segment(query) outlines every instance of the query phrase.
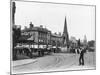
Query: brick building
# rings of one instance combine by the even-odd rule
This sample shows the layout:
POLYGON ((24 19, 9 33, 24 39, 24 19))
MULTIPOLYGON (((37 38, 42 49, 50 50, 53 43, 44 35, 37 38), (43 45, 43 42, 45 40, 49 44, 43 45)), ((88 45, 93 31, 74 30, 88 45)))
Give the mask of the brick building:
POLYGON ((40 25, 40 27, 33 27, 35 26, 31 23, 30 22, 30 27, 28 28, 23 29, 21 33, 22 36, 28 36, 30 37, 25 40, 33 40, 34 41, 33 44, 42 45, 46 45, 51 44, 51 40, 50 42, 51 38, 50 35, 51 37, 51 31, 50 31, 47 29, 42 27, 44 26, 40 25))
POLYGON ((49 46, 47 45, 56 46, 61 46, 62 44, 62 39, 63 41, 62 36, 61 34, 52 34, 51 31, 46 28, 43 28, 43 26, 41 24, 40 27, 36 27, 31 23, 30 22, 30 27, 29 28, 25 27, 26 28, 21 31, 21 35, 25 37, 25 36, 28 37, 26 40, 34 40, 33 44, 36 45, 36 44, 39 45, 46 45, 49 46))

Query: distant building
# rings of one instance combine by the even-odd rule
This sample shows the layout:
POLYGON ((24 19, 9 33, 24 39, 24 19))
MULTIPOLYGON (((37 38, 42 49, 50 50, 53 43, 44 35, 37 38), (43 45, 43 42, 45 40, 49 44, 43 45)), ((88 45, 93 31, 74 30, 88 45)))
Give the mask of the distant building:
POLYGON ((70 46, 75 48, 76 47, 78 46, 78 43, 75 37, 71 36, 70 41, 69 39, 70 43, 70 46))
POLYGON ((63 41, 61 34, 51 34, 51 44, 54 46, 60 46, 61 48, 62 44, 62 39, 63 41))

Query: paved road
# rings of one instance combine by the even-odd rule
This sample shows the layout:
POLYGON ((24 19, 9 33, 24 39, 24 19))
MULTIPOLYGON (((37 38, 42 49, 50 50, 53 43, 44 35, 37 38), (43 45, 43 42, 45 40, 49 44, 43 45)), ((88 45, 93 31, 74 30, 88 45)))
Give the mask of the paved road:
POLYGON ((85 53, 84 57, 85 61, 85 65, 84 66, 80 66, 78 65, 79 63, 79 59, 78 61, 79 57, 79 54, 70 54, 66 53, 68 54, 64 53, 55 53, 51 55, 46 56, 35 59, 36 60, 35 62, 33 58, 33 62, 32 59, 30 63, 29 63, 16 66, 13 67, 13 73, 27 73, 32 72, 30 73, 34 72, 38 72, 51 71, 67 70, 72 70, 77 69, 75 70, 82 69, 95 69, 95 53, 91 53, 93 52, 89 53, 85 53))

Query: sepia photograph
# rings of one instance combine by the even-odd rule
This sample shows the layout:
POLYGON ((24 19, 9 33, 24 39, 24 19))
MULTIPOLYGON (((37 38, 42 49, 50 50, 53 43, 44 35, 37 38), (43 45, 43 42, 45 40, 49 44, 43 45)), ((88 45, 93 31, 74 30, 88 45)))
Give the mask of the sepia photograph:
POLYGON ((29 74, 49 72, 69 71, 88 70, 95 70, 96 68, 96 20, 96 6, 94 5, 84 5, 78 4, 60 3, 44 2, 17 0, 11 0, 10 7, 11 11, 10 12, 11 28, 11 53, 10 51, 11 59, 11 74, 23 74, 29 74))

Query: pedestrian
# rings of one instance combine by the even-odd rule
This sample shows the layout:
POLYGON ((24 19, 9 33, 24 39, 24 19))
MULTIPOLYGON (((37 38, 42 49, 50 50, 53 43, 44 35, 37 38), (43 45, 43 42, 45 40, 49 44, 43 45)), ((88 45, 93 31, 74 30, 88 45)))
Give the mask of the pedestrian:
POLYGON ((76 47, 75 50, 76 55, 78 52, 76 47))
POLYGON ((79 65, 84 65, 84 48, 80 48, 79 50, 80 54, 79 61, 79 65))

